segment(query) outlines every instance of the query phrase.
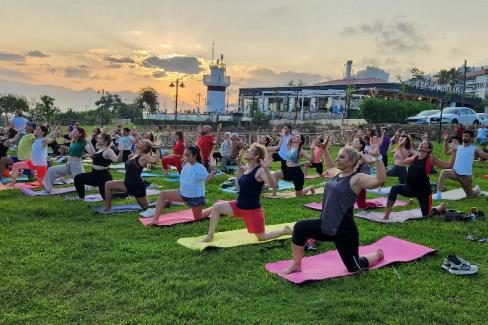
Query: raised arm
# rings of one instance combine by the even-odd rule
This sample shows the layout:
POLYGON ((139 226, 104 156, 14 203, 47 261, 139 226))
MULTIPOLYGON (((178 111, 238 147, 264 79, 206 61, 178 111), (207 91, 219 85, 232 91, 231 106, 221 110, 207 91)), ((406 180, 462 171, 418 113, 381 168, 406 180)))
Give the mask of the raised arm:
POLYGON ((271 173, 269 166, 272 160, 271 155, 267 155, 261 162, 261 167, 258 171, 255 176, 257 181, 262 181, 267 184, 273 188, 277 186, 276 180, 271 173))
POLYGON ((88 140, 85 146, 85 149, 88 153, 91 158, 96 152, 96 151, 93 146, 91 142, 89 141, 88 140))
POLYGON ((217 165, 216 160, 212 157, 210 157, 208 161, 209 163, 210 172, 205 182, 207 184, 212 180, 215 175, 216 171, 216 167, 217 165))
POLYGON ((103 156, 106 159, 108 159, 115 163, 121 162, 123 157, 123 150, 120 150, 120 147, 118 153, 120 154, 116 155, 115 153, 112 149, 108 149, 104 151, 103 156))
POLYGON ((452 154, 451 150, 449 150, 448 140, 449 138, 449 134, 448 132, 444 132, 443 137, 443 146, 444 152, 447 156, 448 155, 452 154))
POLYGON ((380 186, 386 182, 387 178, 386 173, 386 169, 382 161, 382 158, 379 154, 379 141, 376 136, 371 139, 371 147, 370 154, 365 154, 362 156, 363 161, 368 164, 375 163, 377 171, 375 176, 364 174, 359 174, 355 186, 358 192, 363 189, 374 188, 380 186))
POLYGON ((478 148, 476 148, 475 151, 475 153, 479 155, 482 158, 488 160, 488 152, 485 152, 481 150, 478 148))

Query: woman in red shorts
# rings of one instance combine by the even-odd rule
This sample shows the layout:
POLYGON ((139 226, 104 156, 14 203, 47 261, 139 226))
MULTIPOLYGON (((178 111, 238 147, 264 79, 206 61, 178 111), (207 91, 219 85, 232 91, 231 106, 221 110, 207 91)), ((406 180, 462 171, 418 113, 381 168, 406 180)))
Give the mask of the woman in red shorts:
POLYGON ((259 241, 263 241, 275 238, 284 235, 292 233, 292 229, 287 226, 280 230, 269 232, 265 232, 265 227, 264 214, 260 202, 260 197, 264 183, 273 186, 275 181, 269 170, 269 165, 271 160, 267 155, 265 147, 259 144, 253 143, 250 148, 244 151, 243 155, 248 164, 246 168, 242 167, 238 161, 239 170, 237 176, 240 189, 237 200, 231 201, 218 202, 212 206, 208 233, 203 242, 207 242, 212 241, 221 215, 229 215, 243 220, 249 233, 255 234, 259 241))

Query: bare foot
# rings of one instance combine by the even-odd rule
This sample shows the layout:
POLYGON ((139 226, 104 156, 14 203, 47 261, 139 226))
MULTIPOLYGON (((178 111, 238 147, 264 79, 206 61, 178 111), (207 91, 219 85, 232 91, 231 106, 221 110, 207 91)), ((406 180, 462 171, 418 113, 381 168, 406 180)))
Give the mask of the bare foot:
POLYGON ((386 216, 386 214, 383 218, 383 220, 389 220, 389 216, 386 216))
POLYGON ((212 236, 208 235, 200 242, 204 243, 207 242, 211 242, 213 239, 213 234, 212 236))
POLYGON ((285 275, 297 272, 301 272, 301 265, 297 265, 293 263, 290 266, 281 271, 281 274, 284 275, 285 275))
POLYGON ((287 226, 284 227, 284 232, 287 234, 291 234, 293 233, 293 229, 291 227, 287 226))
POLYGON ((150 226, 151 225, 157 225, 158 221, 159 221, 159 217, 155 217, 151 218, 150 226))
POLYGON ((380 261, 384 259, 384 251, 380 248, 376 250, 376 253, 378 257, 378 260, 376 261, 380 261))
POLYGON ((447 207, 445 203, 443 202, 442 202, 438 205, 437 210, 441 213, 443 213, 447 211, 447 207))

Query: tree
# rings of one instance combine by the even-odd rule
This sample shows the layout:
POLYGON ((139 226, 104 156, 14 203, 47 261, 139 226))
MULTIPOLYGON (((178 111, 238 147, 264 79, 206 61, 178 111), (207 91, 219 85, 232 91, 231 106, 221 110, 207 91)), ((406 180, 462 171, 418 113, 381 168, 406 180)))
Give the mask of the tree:
POLYGON ((119 106, 118 113, 119 117, 125 119, 130 119, 132 120, 143 117, 142 110, 135 104, 130 104, 123 103, 119 106))
POLYGON ((447 85, 449 86, 449 90, 452 94, 454 92, 456 84, 461 77, 461 73, 455 68, 451 68, 450 70, 443 69, 436 74, 437 80, 438 78, 438 83, 442 85, 447 85))
POLYGON ((12 94, 6 94, 1 96, 0 97, 0 118, 4 118, 7 122, 9 114, 14 114, 17 108, 23 111, 29 111, 29 106, 27 100, 25 97, 12 94))
POLYGON ((416 67, 414 67, 410 69, 410 74, 411 72, 412 76, 411 80, 414 81, 425 81, 426 79, 425 72, 420 69, 416 67))
POLYGON ((119 108, 122 104, 122 102, 118 94, 103 93, 99 100, 95 102, 95 104, 99 110, 103 109, 104 111, 109 112, 118 113, 119 108))
POLYGON ((40 98, 41 102, 36 103, 35 108, 31 111, 31 115, 33 119, 39 122, 44 121, 50 123, 55 116, 60 113, 60 110, 54 106, 55 98, 45 95, 40 98))
POLYGON ((158 112, 159 107, 158 92, 153 88, 151 87, 141 88, 134 102, 135 105, 140 108, 142 112, 146 111, 147 114, 154 114, 158 112))

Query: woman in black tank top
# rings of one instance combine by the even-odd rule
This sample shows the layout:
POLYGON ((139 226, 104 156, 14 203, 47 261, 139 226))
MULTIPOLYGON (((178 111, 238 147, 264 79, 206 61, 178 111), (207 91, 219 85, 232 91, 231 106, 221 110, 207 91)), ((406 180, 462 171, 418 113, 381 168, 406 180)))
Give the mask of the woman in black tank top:
MULTIPOLYGON (((112 142, 112 139, 110 135, 106 133, 100 133, 95 138, 97 147, 101 148, 92 156, 93 164, 92 171, 88 173, 82 173, 75 176, 74 183, 79 199, 85 199, 85 185, 93 186, 97 186, 103 199, 105 199, 105 183, 113 179, 111 174, 108 168, 112 162, 116 163, 122 161, 122 153, 119 151, 118 157, 110 147, 112 142)), ((68 199, 76 199, 76 197, 64 197, 68 199)))
POLYGON ((135 196, 137 202, 141 208, 146 209, 149 207, 149 203, 147 199, 145 185, 140 175, 143 169, 149 164, 156 164, 160 159, 160 150, 157 150, 155 156, 152 155, 153 144, 148 140, 141 140, 136 143, 136 154, 129 157, 128 161, 126 163, 126 173, 124 181, 109 181, 105 183, 105 207, 103 212, 108 213, 112 207, 112 191, 123 192, 135 196))
POLYGON ((349 272, 356 272, 371 266, 384 257, 383 251, 379 249, 363 256, 359 256, 359 234, 353 218, 353 207, 359 193, 362 189, 374 188, 386 181, 386 171, 381 157, 372 157, 379 154, 379 141, 377 137, 372 137, 370 154, 361 155, 354 147, 341 148, 336 159, 335 165, 326 148, 331 138, 327 137, 324 146, 324 160, 332 179, 326 183, 320 219, 301 220, 295 224, 292 237, 292 249, 293 261, 281 274, 287 274, 297 272, 301 272, 302 268, 301 262, 304 255, 304 247, 307 239, 313 239, 321 241, 330 241, 335 243, 338 252, 345 266, 349 272), (360 159, 365 163, 376 163, 377 169, 377 176, 372 176, 355 172, 360 159))
POLYGON ((236 177, 239 183, 240 189, 237 201, 227 201, 215 203, 211 209, 209 228, 207 236, 203 239, 203 243, 213 241, 213 237, 220 219, 221 215, 229 215, 238 218, 242 218, 246 225, 248 232, 255 234, 259 241, 269 240, 284 235, 292 233, 292 229, 286 225, 283 229, 270 232, 265 232, 264 214, 260 202, 260 197, 264 182, 275 187, 275 180, 269 170, 269 165, 271 162, 271 158, 267 156, 266 148, 260 144, 254 143, 250 148, 240 153, 237 164, 239 169, 236 177), (246 169, 240 163, 242 155, 248 162, 246 169))
MULTIPOLYGON (((453 147, 453 153, 449 162, 445 162, 431 155, 433 147, 432 143, 426 139, 420 144, 418 149, 419 153, 411 157, 404 160, 405 165, 409 165, 406 184, 399 184, 392 187, 388 197, 387 206, 385 210, 384 219, 388 220, 392 211, 393 207, 398 195, 415 198, 418 200, 423 217, 428 216, 432 214, 432 202, 431 187, 429 177, 432 165, 444 169, 450 169, 454 164, 457 149, 453 147)), ((435 208, 439 212, 447 208, 442 204, 435 208)))

